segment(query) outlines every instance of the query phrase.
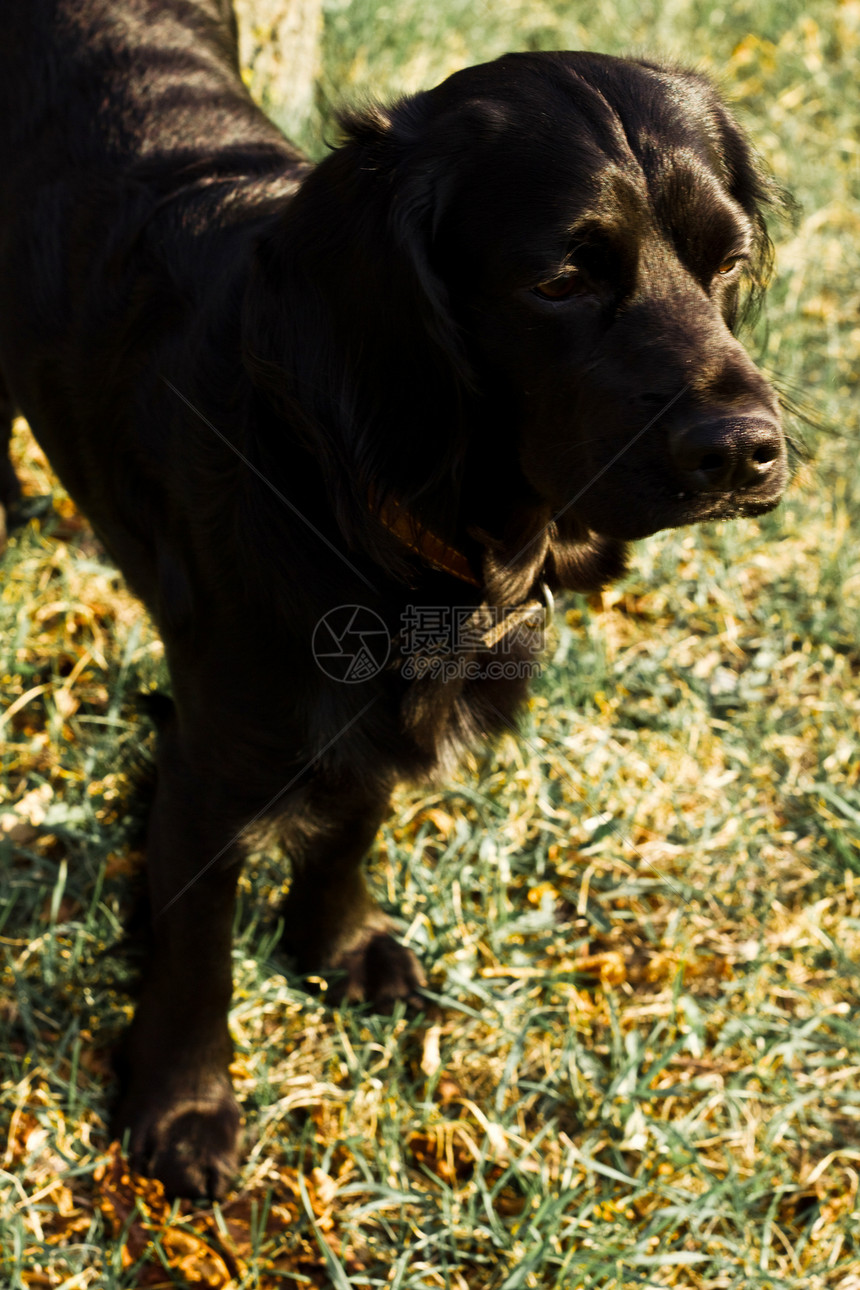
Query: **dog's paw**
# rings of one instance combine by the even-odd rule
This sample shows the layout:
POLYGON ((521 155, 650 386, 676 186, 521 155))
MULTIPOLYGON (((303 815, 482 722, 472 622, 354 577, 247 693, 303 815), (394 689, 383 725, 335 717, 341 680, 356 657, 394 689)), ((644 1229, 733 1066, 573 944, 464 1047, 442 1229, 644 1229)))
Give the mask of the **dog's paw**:
POLYGON ((421 1007, 420 991, 426 984, 426 979, 420 964, 413 952, 387 932, 370 927, 356 943, 339 953, 330 965, 337 974, 329 991, 329 998, 333 1001, 368 1002, 381 1011, 389 1010, 397 1000, 403 999, 413 1007, 421 1007))
POLYGON ((168 1198, 185 1197, 218 1200, 226 1193, 238 1167, 239 1107, 228 1086, 205 1095, 158 1102, 155 1098, 139 1099, 130 1096, 124 1100, 117 1113, 116 1124, 118 1135, 129 1132, 129 1163, 135 1171, 161 1180, 168 1198))

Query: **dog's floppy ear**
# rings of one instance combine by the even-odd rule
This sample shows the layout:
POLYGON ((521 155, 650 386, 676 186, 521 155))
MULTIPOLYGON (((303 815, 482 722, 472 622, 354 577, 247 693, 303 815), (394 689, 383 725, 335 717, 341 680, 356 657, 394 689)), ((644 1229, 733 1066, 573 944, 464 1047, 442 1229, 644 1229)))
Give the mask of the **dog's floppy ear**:
POLYGON ((404 567, 404 549, 377 518, 389 495, 408 507, 416 521, 444 534, 452 528, 466 437, 466 407, 472 396, 472 377, 444 281, 433 261, 433 237, 453 179, 445 158, 426 146, 430 110, 424 94, 385 109, 373 108, 341 118, 345 141, 310 174, 296 195, 272 218, 257 249, 243 308, 244 362, 254 382, 320 461, 340 528, 351 545, 367 550, 393 571, 404 567))
POLYGON ((739 313, 739 322, 756 314, 769 283, 773 265, 773 245, 768 232, 766 217, 768 209, 785 214, 790 205, 790 199, 767 172, 763 162, 756 154, 744 130, 716 93, 711 89, 713 111, 720 132, 723 163, 727 172, 728 188, 753 223, 755 238, 746 295, 739 313))
POLYGON ((456 185, 457 167, 450 152, 434 146, 439 124, 430 108, 430 93, 405 97, 387 109, 375 104, 362 110, 343 111, 338 118, 344 141, 358 148, 362 164, 372 166, 379 179, 391 187, 390 226, 393 237, 405 254, 421 293, 427 329, 468 385, 473 379, 452 312, 448 288, 433 260, 433 249, 438 229, 456 185))
POLYGON ((734 321, 739 323, 756 314, 768 285, 773 265, 773 247, 767 228, 767 212, 784 215, 791 210, 792 202, 786 191, 779 186, 755 151, 746 133, 708 77, 687 69, 674 69, 664 74, 681 85, 688 96, 692 93, 698 101, 709 133, 714 142, 719 163, 727 189, 751 221, 754 231, 753 253, 746 281, 746 292, 734 321))

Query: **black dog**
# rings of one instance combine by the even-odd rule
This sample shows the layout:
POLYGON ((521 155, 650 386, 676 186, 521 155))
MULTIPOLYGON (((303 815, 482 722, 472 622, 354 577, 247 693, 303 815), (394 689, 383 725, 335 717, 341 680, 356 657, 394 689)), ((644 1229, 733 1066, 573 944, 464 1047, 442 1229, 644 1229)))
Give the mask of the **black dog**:
MULTIPOLYGON (((229 1082, 230 933, 236 876, 250 821, 277 827, 294 869, 284 914, 288 947, 302 968, 342 967, 351 996, 385 1000, 414 993, 422 974, 368 895, 360 869, 398 779, 426 775, 465 739, 503 729, 526 691, 530 659, 538 645, 536 587, 595 589, 624 570, 626 542, 668 526, 770 510, 786 485, 786 452, 774 393, 732 334, 748 284, 759 281, 768 246, 761 210, 770 193, 743 135, 707 81, 687 71, 584 53, 517 54, 457 74, 432 91, 343 119, 344 143, 313 169, 254 107, 238 77, 234 23, 224 0, 30 0, 4 13, 0 212, 0 367, 9 405, 21 408, 68 488, 157 622, 169 660, 174 700, 161 725, 148 856, 156 951, 132 1029, 118 1125, 129 1129, 134 1161, 179 1194, 219 1193, 235 1168, 239 1112, 229 1082), (416 607, 447 616, 440 660, 408 640, 416 607)), ((1 501, 14 510, 18 487, 3 467, 1 501)))

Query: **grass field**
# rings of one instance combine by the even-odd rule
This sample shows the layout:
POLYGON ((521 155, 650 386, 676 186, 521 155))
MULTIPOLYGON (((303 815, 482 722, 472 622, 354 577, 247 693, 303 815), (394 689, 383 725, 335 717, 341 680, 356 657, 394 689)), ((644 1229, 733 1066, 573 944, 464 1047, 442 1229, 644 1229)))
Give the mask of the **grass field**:
POLYGON ((163 678, 161 645, 19 422, 16 451, 28 492, 55 491, 55 514, 15 534, 0 567, 0 682, 3 692, 0 804, 0 1284, 10 1287, 390 1287, 394 1290, 500 1290, 652 1287, 860 1289, 860 644, 860 474, 860 136, 860 2, 609 0, 598 11, 580 1, 332 0, 326 12, 319 117, 307 123, 306 142, 318 151, 336 102, 427 86, 459 66, 514 48, 567 47, 657 53, 711 70, 729 94, 776 176, 799 200, 795 223, 775 227, 777 275, 751 347, 790 398, 812 412, 818 428, 798 427, 812 453, 780 510, 764 519, 665 534, 638 545, 632 574, 605 595, 565 601, 519 739, 505 738, 431 793, 404 789, 373 853, 374 888, 420 950, 431 982, 425 1014, 379 1018, 358 1009, 331 1010, 273 955, 284 871, 275 855, 259 855, 245 877, 235 939, 234 1070, 251 1147, 235 1192, 221 1207, 168 1206, 156 1185, 130 1177, 108 1135, 112 1047, 129 1016, 136 957, 120 931, 135 899, 152 732, 135 696, 163 678))

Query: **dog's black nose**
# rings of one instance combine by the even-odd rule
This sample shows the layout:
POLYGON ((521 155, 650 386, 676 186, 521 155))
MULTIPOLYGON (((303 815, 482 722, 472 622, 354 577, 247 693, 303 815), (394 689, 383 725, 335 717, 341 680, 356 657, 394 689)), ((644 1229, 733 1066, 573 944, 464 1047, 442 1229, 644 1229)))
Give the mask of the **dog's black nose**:
POLYGON ((696 493, 709 492, 726 492, 743 489, 752 489, 770 482, 771 477, 779 473, 778 467, 784 456, 784 442, 778 423, 765 417, 736 417, 705 420, 686 427, 673 436, 670 446, 672 458, 687 491, 696 493))

